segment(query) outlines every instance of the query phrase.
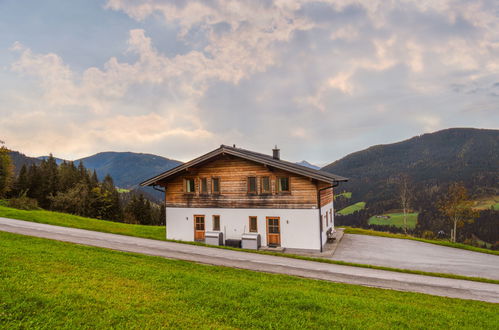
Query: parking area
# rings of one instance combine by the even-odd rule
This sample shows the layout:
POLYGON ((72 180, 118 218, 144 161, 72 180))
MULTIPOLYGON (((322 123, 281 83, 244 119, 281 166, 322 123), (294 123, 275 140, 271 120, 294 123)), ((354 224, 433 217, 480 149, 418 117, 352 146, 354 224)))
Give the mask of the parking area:
POLYGON ((398 239, 364 235, 345 234, 333 255, 333 259, 351 262, 374 265, 441 273, 449 273, 467 276, 480 277, 499 280, 499 256, 453 248, 404 239, 398 239))

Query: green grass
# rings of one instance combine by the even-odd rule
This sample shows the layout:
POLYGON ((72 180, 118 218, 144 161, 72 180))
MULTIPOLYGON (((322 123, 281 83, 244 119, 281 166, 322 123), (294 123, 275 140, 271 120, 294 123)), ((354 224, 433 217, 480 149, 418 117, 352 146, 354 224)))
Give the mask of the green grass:
POLYGON ((32 210, 28 211, 11 208, 0 205, 0 217, 10 218, 60 226, 84 229, 117 234, 162 240, 165 240, 165 226, 152 226, 128 224, 90 218, 82 217, 64 213, 41 210, 32 210))
POLYGON ((366 204, 365 202, 358 202, 356 203, 344 208, 336 213, 339 213, 337 214, 346 215, 351 214, 357 211, 364 209, 366 204))
MULTIPOLYGON (((389 219, 377 218, 373 215, 368 221, 369 224, 382 225, 394 225, 392 226, 403 228, 404 224, 403 213, 388 213, 383 215, 391 217, 389 219)), ((407 228, 411 229, 415 228, 417 223, 418 213, 407 213, 407 228)))
POLYGON ((118 193, 127 193, 131 191, 129 189, 121 188, 117 188, 118 193))
POLYGON ((352 193, 350 192, 344 192, 339 194, 338 194, 334 196, 335 199, 341 196, 346 197, 344 198, 350 199, 352 195, 352 193))
POLYGON ((484 210, 492 208, 495 210, 499 210, 499 196, 495 195, 492 196, 484 197, 483 197, 474 201, 474 208, 480 210, 484 210))
POLYGON ((499 322, 499 306, 495 304, 342 284, 198 264, 121 252, 5 233, 0 234, 0 328, 157 328, 164 327, 187 328, 357 328, 495 328, 499 322))
POLYGON ((476 247, 470 245, 459 243, 454 243, 449 241, 443 240, 433 240, 420 238, 402 234, 397 234, 366 229, 349 227, 343 226, 345 229, 344 233, 351 234, 356 234, 376 236, 387 237, 392 238, 407 239, 433 244, 462 249, 468 250, 476 252, 485 253, 495 255, 499 255, 499 251, 492 250, 476 247))
MULTIPOLYGON (((370 265, 346 262, 328 259, 265 251, 246 250, 224 246, 217 246, 207 245, 201 242, 193 242, 173 240, 167 240, 165 237, 165 226, 147 226, 119 223, 103 220, 81 217, 63 213, 42 210, 26 211, 0 206, 0 217, 4 217, 67 227, 91 230, 110 233, 146 238, 207 247, 270 255, 313 261, 350 266, 377 269, 405 273, 475 281, 499 284, 499 281, 490 279, 450 274, 428 272, 413 270, 370 265)), ((349 230, 357 230, 353 228, 349 230)))

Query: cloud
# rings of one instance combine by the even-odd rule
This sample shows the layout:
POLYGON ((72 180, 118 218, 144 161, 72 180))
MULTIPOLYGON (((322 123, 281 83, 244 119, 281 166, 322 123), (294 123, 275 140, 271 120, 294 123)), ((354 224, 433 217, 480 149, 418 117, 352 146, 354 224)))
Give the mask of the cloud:
POLYGON ((460 1, 314 1, 310 0, 204 1, 108 0, 103 10, 111 14, 122 13, 134 23, 123 43, 127 52, 114 54, 98 66, 77 70, 55 51, 38 52, 27 44, 16 43, 10 47, 18 59, 7 64, 6 76, 19 83, 14 87, 0 77, 0 89, 1 131, 23 151, 37 154, 51 152, 72 158, 107 149, 146 151, 186 160, 224 142, 265 151, 277 143, 283 148, 283 156, 315 162, 331 161, 345 154, 373 144, 399 140, 425 131, 452 126, 468 126, 499 127, 499 119, 495 113, 498 91, 494 84, 499 80, 499 22, 496 16, 499 6, 493 1, 464 2, 460 1), (152 28, 176 31, 175 42, 159 38, 152 28))

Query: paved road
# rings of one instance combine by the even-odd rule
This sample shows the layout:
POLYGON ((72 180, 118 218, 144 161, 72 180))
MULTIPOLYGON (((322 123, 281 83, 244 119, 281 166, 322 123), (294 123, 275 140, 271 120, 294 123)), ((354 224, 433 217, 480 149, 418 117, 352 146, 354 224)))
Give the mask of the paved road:
POLYGON ((440 273, 448 273, 476 277, 481 277, 499 280, 499 256, 453 248, 420 242, 411 240, 390 238, 363 235, 345 234, 342 239, 334 254, 332 259, 351 262, 407 269, 412 269, 440 273))
POLYGON ((0 218, 0 230, 14 233, 118 250, 177 259, 187 260, 201 263, 273 273, 278 273, 337 282, 406 291, 410 291, 442 296, 499 303, 499 285, 493 284, 408 274, 363 268, 337 265, 288 258, 197 246, 90 231, 86 230, 54 226, 10 219, 0 218))

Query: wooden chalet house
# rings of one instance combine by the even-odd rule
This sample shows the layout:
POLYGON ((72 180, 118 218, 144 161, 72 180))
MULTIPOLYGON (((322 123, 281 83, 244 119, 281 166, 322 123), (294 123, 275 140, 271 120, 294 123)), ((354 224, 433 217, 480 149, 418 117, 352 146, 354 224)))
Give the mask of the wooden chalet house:
POLYGON ((334 229, 333 188, 347 179, 321 170, 316 170, 293 163, 281 160, 279 149, 274 149, 271 156, 239 148, 222 145, 219 148, 141 183, 144 186, 162 186, 165 192, 167 238, 188 241, 204 241, 206 231, 222 232, 224 239, 240 239, 244 233, 260 233, 262 246, 278 246, 289 249, 293 249, 321 251, 329 235, 334 229))

